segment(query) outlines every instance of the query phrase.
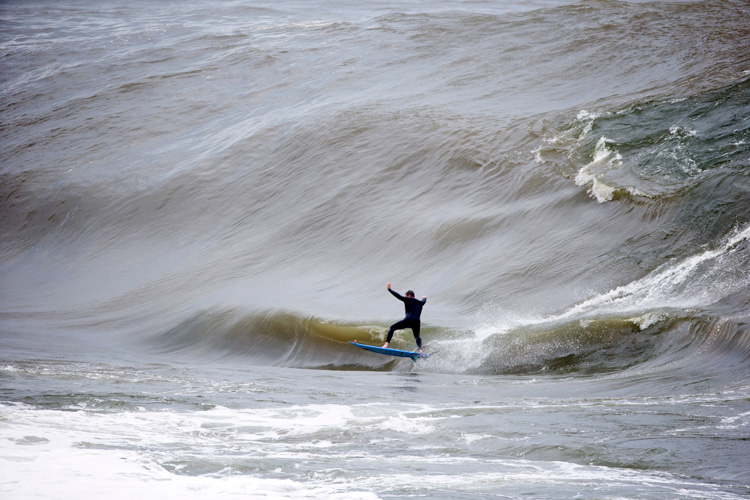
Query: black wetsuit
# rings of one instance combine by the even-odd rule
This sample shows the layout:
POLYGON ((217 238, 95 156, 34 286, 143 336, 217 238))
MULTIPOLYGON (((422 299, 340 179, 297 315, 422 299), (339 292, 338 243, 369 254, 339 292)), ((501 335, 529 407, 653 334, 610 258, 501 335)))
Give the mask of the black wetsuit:
POLYGON ((388 331, 386 342, 390 342, 392 338, 394 331, 408 328, 412 329, 418 348, 422 349, 422 344, 420 336, 420 332, 421 322, 420 317, 422 308, 426 302, 426 298, 418 301, 415 297, 405 297, 390 289, 388 289, 389 292, 404 303, 405 307, 405 319, 391 325, 388 331))

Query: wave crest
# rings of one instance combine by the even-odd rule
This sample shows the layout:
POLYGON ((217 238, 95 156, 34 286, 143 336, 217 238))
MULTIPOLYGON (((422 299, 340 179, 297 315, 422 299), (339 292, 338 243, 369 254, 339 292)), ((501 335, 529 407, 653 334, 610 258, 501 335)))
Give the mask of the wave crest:
POLYGON ((537 152, 537 161, 553 163, 566 177, 573 178, 577 186, 586 188, 590 196, 600 203, 626 198, 669 198, 714 176, 729 174, 746 166, 746 147, 750 134, 750 124, 745 118, 746 110, 750 104, 750 79, 736 84, 683 99, 668 98, 651 101, 635 101, 623 109, 594 112, 582 110, 570 121, 545 132, 543 144, 537 152))

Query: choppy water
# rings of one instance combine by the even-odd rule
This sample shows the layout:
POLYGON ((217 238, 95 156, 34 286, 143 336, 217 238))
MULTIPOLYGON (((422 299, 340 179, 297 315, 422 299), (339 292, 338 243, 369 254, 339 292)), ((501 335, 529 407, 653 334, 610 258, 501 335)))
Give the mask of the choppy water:
MULTIPOLYGON (((359 498, 740 498, 750 494, 750 9, 745 1, 623 2, 614 1, 460 2, 114 2, 4 2, 0 7, 0 486, 3 498, 138 497, 359 498), (348 341, 379 343, 403 309, 385 290, 385 283, 428 296, 422 337, 434 356, 417 364, 358 351, 348 341)), ((414 348, 407 330, 396 335, 395 347, 414 348)))

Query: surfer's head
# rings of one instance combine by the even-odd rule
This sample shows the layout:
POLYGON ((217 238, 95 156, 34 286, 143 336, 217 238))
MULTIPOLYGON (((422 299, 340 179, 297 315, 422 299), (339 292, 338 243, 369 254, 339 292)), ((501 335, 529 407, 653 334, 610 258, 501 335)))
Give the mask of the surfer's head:
POLYGON ((406 297, 414 298, 415 297, 415 293, 411 290, 408 290, 406 293, 406 297))

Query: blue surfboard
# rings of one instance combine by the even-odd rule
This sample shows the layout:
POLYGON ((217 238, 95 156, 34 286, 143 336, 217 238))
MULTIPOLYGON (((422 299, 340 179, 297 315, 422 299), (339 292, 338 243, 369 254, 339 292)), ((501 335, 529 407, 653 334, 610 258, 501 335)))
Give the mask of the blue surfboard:
POLYGON ((399 350, 395 349, 379 347, 357 343, 356 341, 350 341, 349 343, 364 350, 386 355, 411 358, 415 363, 418 358, 427 358, 431 355, 416 352, 399 350))

